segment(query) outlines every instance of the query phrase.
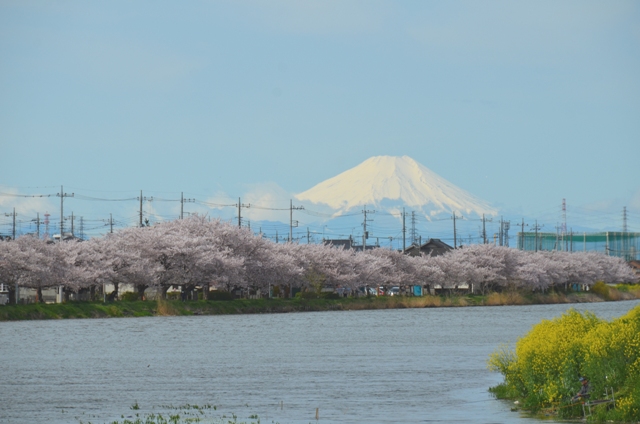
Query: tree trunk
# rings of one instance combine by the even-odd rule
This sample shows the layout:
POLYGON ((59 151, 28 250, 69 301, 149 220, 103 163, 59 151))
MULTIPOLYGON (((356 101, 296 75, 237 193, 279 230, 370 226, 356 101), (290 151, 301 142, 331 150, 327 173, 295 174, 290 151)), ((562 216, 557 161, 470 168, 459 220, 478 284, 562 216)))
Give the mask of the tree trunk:
POLYGON ((44 303, 42 292, 42 288, 40 287, 38 287, 36 293, 36 303, 44 303))
POLYGON ((139 300, 145 300, 145 296, 144 298, 145 291, 148 287, 147 285, 143 284, 138 284, 140 285, 136 285, 136 288, 139 300))
POLYGON ((166 300, 167 298, 167 292, 169 288, 169 286, 167 285, 162 285, 160 291, 160 298, 166 300))
POLYGON ((8 284, 10 285, 7 285, 9 292, 9 304, 15 304, 16 302, 16 296, 17 294, 14 285, 8 284))
POLYGON ((106 295, 107 302, 108 301, 113 301, 117 300, 118 296, 119 284, 118 282, 112 282, 114 289, 110 294, 106 295))

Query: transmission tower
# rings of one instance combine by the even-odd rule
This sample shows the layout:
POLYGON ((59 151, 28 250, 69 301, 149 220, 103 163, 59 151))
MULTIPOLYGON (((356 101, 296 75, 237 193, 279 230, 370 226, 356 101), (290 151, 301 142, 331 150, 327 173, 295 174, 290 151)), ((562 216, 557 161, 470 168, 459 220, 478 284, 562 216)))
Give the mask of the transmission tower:
POLYGON ((410 233, 411 241, 413 245, 417 245, 418 241, 418 239, 416 229, 416 220, 415 211, 411 211, 411 231, 410 233))
POLYGON ((561 232, 563 235, 566 234, 567 230, 566 208, 566 200, 564 197, 562 200, 562 219, 561 232))
POLYGON ((45 219, 44 220, 45 227, 44 240, 48 240, 49 238, 49 227, 50 221, 49 219, 50 215, 47 211, 44 215, 45 219))

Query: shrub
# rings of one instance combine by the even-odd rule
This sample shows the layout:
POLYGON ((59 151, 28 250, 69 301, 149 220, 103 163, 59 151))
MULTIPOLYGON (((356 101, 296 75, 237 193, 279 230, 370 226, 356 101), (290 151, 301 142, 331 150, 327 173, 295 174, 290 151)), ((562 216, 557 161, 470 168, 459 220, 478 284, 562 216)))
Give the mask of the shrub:
POLYGON ((514 350, 502 348, 492 354, 489 359, 489 368, 502 373, 505 377, 504 388, 496 388, 493 394, 521 398, 523 406, 533 411, 543 408, 556 408, 560 416, 573 417, 582 415, 582 408, 572 407, 571 398, 579 389, 578 376, 585 376, 590 379, 592 399, 599 399, 604 390, 614 388, 617 408, 609 410, 606 404, 592 407, 595 416, 602 420, 631 421, 640 420, 640 335, 640 305, 626 315, 611 322, 599 319, 589 312, 582 314, 573 310, 551 321, 545 320, 538 324, 524 337, 517 342, 514 350))
POLYGON ((608 285, 601 281, 599 281, 595 283, 591 289, 591 291, 606 300, 610 300, 610 289, 608 285))
POLYGON ((208 300, 217 301, 229 301, 234 300, 234 298, 233 294, 227 291, 217 290, 213 290, 215 291, 210 291, 208 294, 208 300))
POLYGON ((321 295, 315 292, 315 291, 313 292, 300 292, 296 293, 295 297, 301 299, 317 299, 321 297, 321 295))
POLYGON ((123 301, 136 301, 140 300, 140 296, 138 292, 126 292, 120 295, 120 300, 123 301))

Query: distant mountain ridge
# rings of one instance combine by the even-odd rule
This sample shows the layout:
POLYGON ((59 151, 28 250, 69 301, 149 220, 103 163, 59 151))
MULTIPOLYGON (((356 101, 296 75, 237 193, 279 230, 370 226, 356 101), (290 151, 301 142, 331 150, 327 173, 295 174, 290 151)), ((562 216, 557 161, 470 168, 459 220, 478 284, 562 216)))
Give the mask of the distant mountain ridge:
POLYGON ((397 157, 389 156, 376 156, 368 159, 359 165, 325 181, 320 183, 308 190, 296 195, 297 200, 326 205, 339 213, 348 211, 354 208, 366 205, 388 209, 406 206, 420 210, 427 216, 433 216, 443 213, 450 213, 454 211, 459 213, 481 215, 497 215, 497 210, 487 202, 456 186, 408 156, 397 157))

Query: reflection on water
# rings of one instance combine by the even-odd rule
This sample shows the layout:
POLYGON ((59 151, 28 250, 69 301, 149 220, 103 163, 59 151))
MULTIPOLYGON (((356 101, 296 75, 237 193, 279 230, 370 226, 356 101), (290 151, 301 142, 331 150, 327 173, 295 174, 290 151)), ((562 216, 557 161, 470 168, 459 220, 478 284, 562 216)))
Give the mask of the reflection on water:
POLYGON ((602 318, 613 318, 624 314, 640 301, 589 304, 415 309, 227 316, 167 317, 13 322, 0 324, 1 355, 4 367, 0 379, 0 423, 73 423, 81 422, 104 423, 138 412, 156 411, 164 405, 217 405, 219 413, 235 413, 241 421, 256 413, 263 423, 313 423, 319 407, 319 423, 355 423, 482 422, 487 423, 538 422, 511 411, 511 403, 492 399, 486 388, 501 382, 501 376, 486 369, 487 356, 501 344, 514 342, 540 320, 556 317, 571 307, 592 311, 602 318), (137 401, 140 411, 129 409, 137 401))

